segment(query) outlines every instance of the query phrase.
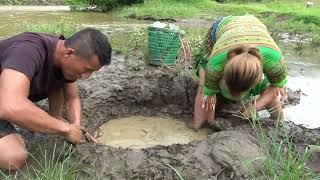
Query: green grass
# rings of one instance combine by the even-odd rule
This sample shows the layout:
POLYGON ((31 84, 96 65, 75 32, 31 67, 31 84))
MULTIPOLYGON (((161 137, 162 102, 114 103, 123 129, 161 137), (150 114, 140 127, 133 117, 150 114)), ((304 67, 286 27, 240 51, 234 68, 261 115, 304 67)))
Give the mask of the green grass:
POLYGON ((75 24, 68 24, 64 22, 63 18, 62 18, 56 23, 46 23, 42 22, 35 24, 31 24, 29 21, 28 23, 26 22, 22 24, 20 28, 20 32, 37 32, 55 35, 64 35, 66 38, 71 36, 73 34, 78 30, 78 26, 75 24))
POLYGON ((217 3, 211 0, 150 0, 142 4, 134 5, 124 8, 120 10, 120 14, 127 17, 142 16, 148 15, 155 17, 203 17, 212 18, 217 16, 234 14, 232 15, 242 15, 246 13, 250 13, 256 15, 265 12, 273 12, 281 14, 284 13, 288 14, 291 13, 296 16, 303 18, 308 17, 320 17, 320 8, 318 7, 306 8, 305 4, 304 2, 292 3, 284 3, 280 1, 276 2, 264 3, 225 3, 223 4, 217 3))
POLYGON ((180 171, 177 171, 174 167, 169 164, 165 164, 172 169, 179 178, 180 180, 184 180, 183 176, 178 172, 180 171))
POLYGON ((149 0, 142 4, 134 5, 120 9, 116 12, 121 16, 128 17, 151 16, 157 18, 192 18, 190 17, 203 18, 212 20, 222 16, 233 15, 243 15, 247 13, 252 14, 260 18, 268 27, 271 31, 278 32, 301 33, 305 34, 311 37, 318 36, 320 35, 320 6, 316 6, 311 8, 306 8, 305 1, 296 1, 296 3, 280 1, 274 1, 266 3, 228 3, 220 4, 210 0, 184 0, 186 1, 178 0, 149 0))
POLYGON ((263 179, 296 180, 315 180, 320 178, 320 175, 312 172, 306 165, 308 160, 310 156, 314 151, 314 149, 310 149, 309 150, 307 146, 304 151, 297 151, 294 144, 293 139, 296 132, 289 132, 286 127, 286 123, 281 120, 277 121, 275 129, 269 130, 263 129, 261 123, 262 119, 258 117, 256 112, 252 112, 251 117, 251 122, 261 147, 263 149, 265 157, 264 158, 264 168, 263 172, 258 172, 252 171, 251 175, 253 179, 259 179, 263 177, 263 179), (282 138, 278 136, 281 134, 282 138))
POLYGON ((142 4, 133 5, 128 7, 125 7, 120 10, 120 14, 123 16, 130 17, 134 17, 148 15, 154 17, 187 17, 200 16, 203 14, 207 14, 212 12, 212 6, 213 4, 211 0, 199 0, 201 1, 193 0, 183 0, 185 1, 179 0, 149 0, 142 4))
POLYGON ((14 179, 23 179, 46 180, 73 180, 78 179, 79 162, 76 162, 73 160, 71 158, 76 149, 71 146, 64 143, 62 148, 58 148, 56 144, 54 145, 52 153, 48 154, 46 150, 42 151, 40 146, 40 156, 35 157, 36 154, 29 154, 30 158, 27 162, 34 162, 30 164, 26 164, 26 167, 12 174, 12 172, 2 171, 0 169, 0 179, 5 179, 9 180, 14 179))
POLYGON ((126 33, 116 34, 109 37, 109 39, 113 49, 114 54, 124 55, 125 56, 126 64, 130 70, 142 70, 147 63, 148 58, 147 37, 147 30, 144 28, 134 28, 132 32, 126 33), (135 57, 134 56, 138 56, 139 57, 135 57), (133 56, 134 60, 132 60, 133 56))

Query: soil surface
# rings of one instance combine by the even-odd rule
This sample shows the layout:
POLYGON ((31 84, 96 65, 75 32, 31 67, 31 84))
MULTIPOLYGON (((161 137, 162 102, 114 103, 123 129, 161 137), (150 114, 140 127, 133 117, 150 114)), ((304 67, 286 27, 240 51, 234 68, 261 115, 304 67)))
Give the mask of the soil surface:
MULTIPOLYGON (((168 165, 173 167, 186 179, 248 179, 251 169, 262 170, 262 158, 264 154, 260 147, 254 130, 248 121, 236 117, 231 114, 241 106, 230 103, 220 103, 217 113, 216 124, 212 127, 214 131, 207 139, 182 145, 178 144, 167 146, 159 146, 143 149, 126 149, 88 143, 78 145, 76 151, 73 155, 75 159, 80 161, 80 179, 128 179, 132 178, 147 179, 179 179, 176 173, 168 165), (254 159, 259 159, 254 161, 250 169, 246 164, 254 159)), ((197 82, 189 77, 183 77, 162 68, 152 67, 147 67, 139 71, 131 71, 127 69, 126 61, 121 57, 114 57, 111 65, 93 74, 89 80, 83 80, 78 83, 82 100, 83 116, 82 124, 92 133, 101 125, 109 120, 140 115, 149 116, 166 115, 188 122, 192 119, 194 101, 197 89, 197 82)), ((320 142, 320 129, 309 129, 289 123, 285 123, 289 133, 293 134, 294 143, 302 149, 310 145, 314 145, 320 142)), ((64 140, 59 137, 26 133, 28 150, 33 154, 37 154, 39 143, 42 149, 51 150, 54 143, 61 144, 64 140)), ((311 157, 309 164, 315 171, 319 171, 319 152, 311 157)), ((263 129, 270 130, 275 129, 275 121, 266 118, 261 121, 263 129)), ((300 92, 290 92, 288 104, 299 103, 300 92)), ((38 104, 46 108, 46 102, 38 104)), ((279 131, 279 138, 285 133, 279 131)))

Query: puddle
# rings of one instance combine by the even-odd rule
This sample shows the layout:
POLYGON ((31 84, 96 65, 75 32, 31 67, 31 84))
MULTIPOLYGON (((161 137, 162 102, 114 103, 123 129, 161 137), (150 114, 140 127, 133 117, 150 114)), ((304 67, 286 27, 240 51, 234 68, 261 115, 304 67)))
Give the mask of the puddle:
POLYGON ((186 127, 186 123, 173 118, 165 117, 154 117, 134 116, 127 118, 119 119, 110 121, 100 127, 101 133, 102 136, 98 139, 101 143, 115 147, 119 147, 128 148, 138 149, 152 147, 158 145, 184 144, 190 143, 192 141, 196 141, 206 139, 210 131, 208 128, 203 128, 197 132, 194 131, 186 127))
POLYGON ((289 69, 289 75, 288 82, 287 86, 293 90, 301 89, 303 93, 300 100, 299 104, 295 106, 285 108, 284 111, 285 119, 292 121, 297 124, 300 124, 306 127, 311 128, 316 128, 320 127, 320 123, 319 119, 317 115, 319 110, 318 105, 320 98, 319 94, 320 88, 320 65, 318 57, 318 54, 313 53, 307 53, 303 56, 287 56, 288 63, 289 69))

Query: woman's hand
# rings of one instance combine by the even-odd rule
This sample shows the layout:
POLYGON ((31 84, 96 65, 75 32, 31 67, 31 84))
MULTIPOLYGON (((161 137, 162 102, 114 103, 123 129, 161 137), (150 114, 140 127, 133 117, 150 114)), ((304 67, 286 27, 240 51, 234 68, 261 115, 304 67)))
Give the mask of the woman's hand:
POLYGON ((288 99, 288 96, 286 92, 286 87, 285 86, 281 88, 278 88, 281 96, 280 100, 283 102, 283 101, 288 99))
POLYGON ((214 120, 214 113, 216 100, 216 96, 208 97, 204 98, 201 91, 198 91, 198 93, 195 101, 194 114, 194 118, 192 122, 188 124, 188 128, 189 127, 196 130, 202 127, 205 122, 209 123, 207 124, 212 124, 214 120))

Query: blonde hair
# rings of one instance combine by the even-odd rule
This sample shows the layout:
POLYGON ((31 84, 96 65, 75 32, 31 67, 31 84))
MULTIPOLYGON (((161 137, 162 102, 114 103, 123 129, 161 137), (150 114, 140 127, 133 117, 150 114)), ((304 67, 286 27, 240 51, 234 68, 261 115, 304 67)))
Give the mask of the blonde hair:
POLYGON ((252 46, 244 45, 245 46, 240 46, 230 50, 227 55, 227 63, 224 68, 224 79, 232 95, 239 95, 239 93, 249 90, 252 86, 258 84, 261 79, 263 71, 262 64, 262 58, 260 53, 258 49, 252 46))

